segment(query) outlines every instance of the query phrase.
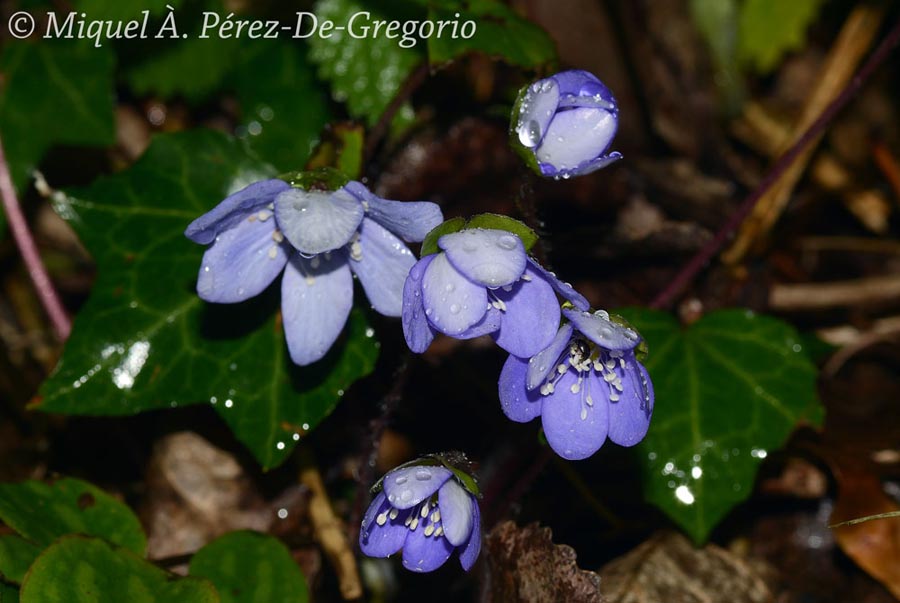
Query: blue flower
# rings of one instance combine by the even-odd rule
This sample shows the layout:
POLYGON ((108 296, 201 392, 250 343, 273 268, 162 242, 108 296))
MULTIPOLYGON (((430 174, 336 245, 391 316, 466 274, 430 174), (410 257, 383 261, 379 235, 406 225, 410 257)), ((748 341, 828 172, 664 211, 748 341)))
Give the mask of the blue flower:
POLYGON ((568 320, 558 331, 552 343, 544 350, 527 360, 510 355, 503 368, 499 380, 499 395, 503 412, 513 421, 527 422, 540 415, 544 432, 551 448, 564 458, 574 460, 587 458, 599 449, 607 438, 622 446, 631 446, 642 440, 648 429, 653 409, 654 393, 648 373, 635 356, 634 351, 641 338, 634 330, 611 321, 604 310, 592 313, 574 308, 564 308, 563 313, 568 320))
POLYGON ((622 157, 618 152, 606 153, 615 135, 618 124, 618 109, 614 98, 608 88, 592 74, 581 70, 571 70, 558 73, 524 88, 517 103, 518 113, 513 116, 512 132, 514 143, 530 163, 544 176, 562 178, 587 174, 604 167, 622 157))
POLYGON ((184 234, 198 244, 211 244, 203 256, 197 284, 198 296, 212 303, 238 303, 260 294, 284 270, 281 287, 283 325, 291 359, 300 366, 322 359, 342 331, 353 301, 353 273, 358 277, 374 309, 385 316, 400 316, 403 284, 416 259, 402 241, 421 241, 427 232, 443 220, 439 206, 426 202, 400 202, 381 199, 353 180, 335 191, 303 190, 278 179, 259 181, 233 194, 189 225, 184 234))
POLYGON ((476 498, 446 466, 413 464, 403 466, 386 474, 382 482, 383 489, 373 500, 362 522, 359 539, 361 551, 370 557, 387 557, 402 550, 403 565, 410 570, 418 572, 432 571, 443 565, 455 550, 459 549, 459 560, 466 572, 472 567, 480 552, 481 544, 480 512, 476 498))
POLYGON ((569 286, 561 282, 528 257, 521 241, 515 234, 502 230, 472 228, 441 236, 437 243, 442 252, 424 257, 413 266, 404 285, 402 319, 404 335, 411 350, 420 353, 426 351, 437 331, 461 340, 490 333, 499 346, 511 353, 521 357, 531 356, 546 347, 554 337, 560 318, 560 309, 554 290, 586 309, 588 303, 569 286))

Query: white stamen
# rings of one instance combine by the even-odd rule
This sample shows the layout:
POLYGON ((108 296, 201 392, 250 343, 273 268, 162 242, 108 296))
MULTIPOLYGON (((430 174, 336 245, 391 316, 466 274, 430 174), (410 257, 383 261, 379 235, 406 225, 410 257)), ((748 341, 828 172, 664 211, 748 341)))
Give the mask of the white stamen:
POLYGON ((431 518, 432 522, 436 523, 440 521, 441 518, 439 510, 432 513, 431 518))
POLYGON ((443 534, 443 530, 442 526, 438 526, 434 533, 435 538, 439 537, 443 534))
POLYGON ((275 259, 277 256, 277 247, 273 246, 269 249, 268 253, 268 257, 271 259, 275 259))
POLYGON ((435 532, 435 528, 433 524, 429 524, 426 528, 425 527, 424 534, 426 537, 430 536, 435 532))
POLYGON ((262 222, 266 221, 273 215, 271 211, 265 210, 261 210, 257 215, 259 220, 262 222))
POLYGON ((419 521, 418 517, 414 517, 411 522, 409 526, 410 531, 415 531, 418 526, 419 522, 419 521))
POLYGON ((376 523, 380 526, 382 526, 386 523, 387 519, 387 515, 386 513, 382 513, 378 515, 376 519, 376 523))
POLYGON ((399 510, 395 508, 392 508, 389 514, 390 519, 396 519, 399 514, 399 510))
POLYGON ((531 276, 527 274, 523 274, 521 277, 521 280, 528 282, 532 281, 532 277, 531 276))
POLYGON ((423 519, 427 517, 428 515, 428 507, 427 505, 423 505, 421 509, 420 515, 423 519))
POLYGON ((281 231, 276 229, 272 232, 272 237, 275 242, 279 243, 283 242, 284 238, 284 237, 281 231))

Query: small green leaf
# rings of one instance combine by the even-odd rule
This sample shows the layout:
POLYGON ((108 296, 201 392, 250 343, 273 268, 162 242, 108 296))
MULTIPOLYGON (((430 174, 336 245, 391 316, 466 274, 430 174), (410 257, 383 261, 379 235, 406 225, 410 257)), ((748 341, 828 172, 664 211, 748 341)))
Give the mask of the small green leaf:
POLYGON ((458 36, 449 35, 431 36, 428 40, 429 61, 433 65, 441 65, 469 52, 480 52, 492 57, 500 58, 513 65, 531 69, 535 69, 554 64, 557 59, 555 44, 545 31, 530 21, 521 17, 506 4, 497 0, 457 0, 431 9, 427 18, 436 23, 443 21, 459 24, 458 36), (464 30, 472 28, 471 36, 464 30))
POLYGON ((34 560, 41 553, 42 547, 34 544, 15 534, 0 535, 0 579, 20 585, 27 570, 34 560))
POLYGON ((486 213, 473 216, 466 225, 466 228, 479 228, 500 230, 504 230, 514 234, 521 239, 526 251, 531 249, 538 239, 538 235, 530 228, 523 223, 510 217, 497 214, 486 213))
POLYGON ((466 220, 461 217, 456 217, 442 223, 430 231, 423 240, 421 247, 420 257, 424 257, 428 255, 434 254, 440 251, 437 244, 439 238, 444 235, 460 231, 466 226, 466 220))
POLYGON ((56 542, 40 555, 26 575, 21 592, 21 603, 175 603, 218 603, 220 599, 212 585, 205 580, 191 577, 181 578, 156 567, 128 550, 115 547, 101 540, 68 535, 56 542))
POLYGON ((357 15, 354 25, 358 37, 351 37, 347 31, 333 30, 327 38, 315 35, 310 38, 311 51, 310 58, 319 65, 318 74, 331 84, 333 98, 339 102, 345 102, 351 117, 363 119, 370 126, 374 125, 393 99, 406 79, 423 57, 416 48, 400 48, 397 39, 390 39, 385 36, 361 35, 363 25, 386 18, 380 12, 355 0, 318 0, 313 10, 320 24, 328 19, 351 28, 350 19, 357 15), (369 12, 369 17, 362 20, 359 16, 369 12))
POLYGON ((190 575, 206 578, 214 584, 221 598, 222 603, 269 603, 278 602, 305 603, 308 599, 306 580, 287 548, 279 540, 263 534, 247 531, 240 531, 226 534, 202 548, 193 557, 190 564, 190 575))
POLYGON ((261 157, 280 170, 296 170, 303 166, 319 137, 321 131, 331 118, 324 87, 316 78, 313 67, 306 59, 306 52, 296 45, 281 40, 271 41, 254 40, 241 54, 242 59, 236 69, 234 79, 242 112, 240 131, 250 147, 261 157))
POLYGON ((75 479, 68 478, 58 480, 51 484, 35 481, 27 481, 15 484, 7 483, 0 484, 0 519, 22 536, 40 546, 46 546, 59 537, 68 534, 82 534, 101 537, 143 556, 146 546, 146 539, 139 521, 130 508, 91 484, 75 479))
POLYGON ((285 460, 302 434, 315 427, 336 405, 345 389, 372 370, 379 350, 361 313, 354 313, 343 335, 324 359, 308 367, 297 367, 289 361, 279 314, 280 281, 258 297, 240 304, 206 304, 196 296, 195 285, 204 249, 183 237, 184 228, 231 193, 275 173, 273 169, 246 151, 240 142, 209 130, 157 136, 143 157, 128 170, 95 182, 92 187, 55 198, 55 208, 75 229, 97 263, 97 278, 90 298, 80 310, 58 366, 41 388, 42 397, 33 407, 50 412, 84 415, 125 415, 153 409, 200 403, 210 403, 267 469, 285 460))
POLYGON ((21 190, 42 157, 53 145, 96 146, 112 144, 115 140, 113 84, 114 57, 109 49, 67 41, 16 42, 5 43, 0 60, 0 70, 4 77, 0 102, 0 130, 5 152, 15 186, 21 190))
POLYGON ((697 543, 702 543, 720 520, 737 504, 751 494, 757 468, 768 452, 781 446, 796 425, 802 421, 817 424, 823 414, 815 392, 816 369, 805 354, 795 330, 781 321, 741 310, 725 310, 711 313, 683 331, 669 314, 643 309, 630 309, 622 312, 649 342, 650 354, 646 364, 655 388, 655 410, 647 437, 636 448, 642 467, 645 496, 678 523, 697 543))
POLYGON ((798 48, 803 44, 807 29, 815 19, 822 4, 822 0, 795 0, 788 2, 780 0, 745 0, 740 7, 737 54, 739 62, 761 74, 765 74, 775 68, 785 53, 798 48))
POLYGON ((19 603, 19 590, 15 587, 4 583, 0 583, 0 603, 19 603))

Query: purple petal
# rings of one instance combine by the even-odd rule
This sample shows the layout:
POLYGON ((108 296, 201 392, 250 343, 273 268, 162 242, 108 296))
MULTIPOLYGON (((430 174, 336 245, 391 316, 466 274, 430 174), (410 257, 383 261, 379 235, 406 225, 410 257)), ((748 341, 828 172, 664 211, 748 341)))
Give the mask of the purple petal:
POLYGON ((362 204, 351 194, 341 189, 332 192, 312 191, 291 188, 279 194, 275 199, 274 210, 279 227, 293 246, 301 252, 308 255, 316 254, 337 249, 347 244, 356 232, 364 216, 362 204))
POLYGON ((528 262, 529 266, 543 277, 553 288, 559 295, 581 310, 588 310, 590 305, 586 298, 576 291, 569 283, 563 282, 553 273, 547 270, 537 263, 533 258, 529 257, 528 262))
POLYGON ((422 284, 422 290, 425 312, 431 325, 439 331, 452 336, 461 334, 481 320, 487 310, 487 293, 485 288, 469 281, 451 265, 445 254, 441 253, 436 256, 425 271, 422 284))
POLYGON ((402 548, 408 533, 408 529, 404 524, 406 517, 410 514, 409 510, 399 511, 395 518, 391 520, 390 513, 393 508, 387 501, 386 496, 382 490, 376 497, 370 505, 362 522, 359 537, 360 548, 363 553, 371 557, 386 557, 397 552, 402 548))
POLYGON ((555 452, 567 460, 579 460, 589 457, 601 447, 607 436, 609 422, 608 409, 604 392, 608 392, 608 385, 596 376, 594 371, 586 372, 587 378, 579 383, 577 373, 570 368, 555 385, 553 393, 544 396, 542 410, 542 425, 549 444, 555 452), (577 392, 572 390, 577 385, 577 392))
POLYGON ((560 306, 552 287, 536 271, 526 268, 523 278, 512 286, 510 292, 501 287, 492 292, 505 306, 500 329, 495 336, 496 343, 505 350, 521 358, 533 356, 548 346, 556 335, 560 320, 560 306))
POLYGON ((558 170, 548 164, 541 164, 541 171, 544 176, 553 177, 569 177, 585 175, 603 168, 622 158, 621 152, 612 152, 601 156, 593 160, 583 163, 576 167, 571 169, 562 169, 558 170))
POLYGON ((481 543, 482 539, 481 528, 480 511, 477 502, 473 506, 473 526, 467 542, 459 557, 461 565, 465 571, 469 571, 474 564, 478 557, 481 549, 481 543))
POLYGON ((524 147, 531 148, 538 146, 546 132, 547 128, 557 109, 560 96, 560 91, 557 82, 549 78, 534 83, 528 88, 520 105, 520 111, 515 129, 519 141, 524 147))
POLYGON ((441 466, 431 466, 415 465, 397 469, 386 475, 383 482, 384 490, 391 505, 399 509, 408 509, 418 504, 436 492, 452 475, 450 470, 441 466))
POLYGON ((627 353, 624 359, 624 369, 620 364, 615 371, 621 380, 623 391, 618 394, 618 401, 609 401, 609 439, 618 444, 624 446, 633 446, 642 440, 647 432, 652 414, 654 395, 651 381, 644 367, 635 359, 633 354, 627 353))
POLYGON ((472 507, 475 506, 472 496, 454 480, 450 479, 440 489, 438 493, 438 506, 445 537, 453 546, 459 546, 465 543, 471 533, 473 525, 472 507))
POLYGON ((409 347, 414 353, 422 353, 428 348, 434 337, 434 331, 426 318, 424 302, 421 289, 423 276, 427 268, 436 255, 430 255, 421 259, 412 267, 404 284, 403 293, 403 304, 401 317, 404 336, 409 347))
POLYGON ((600 311, 593 313, 571 309, 563 309, 563 313, 568 320, 572 322, 575 328, 596 344, 608 350, 631 350, 640 343, 640 337, 634 330, 610 321, 607 313, 600 311))
POLYGON ((254 183, 229 196, 210 211, 193 221, 186 229, 185 236, 196 243, 207 244, 212 243, 217 234, 230 228, 253 213, 265 209, 267 205, 272 203, 277 195, 291 186, 279 179, 271 179, 254 183))
POLYGON ((527 375, 526 386, 529 391, 538 388, 545 380, 550 373, 556 370, 557 364, 570 342, 573 332, 573 327, 567 323, 560 327, 555 337, 548 347, 529 359, 527 375))
POLYGON ((475 228, 444 235, 438 241, 438 246, 445 251, 450 263, 464 276, 475 283, 491 288, 509 285, 517 281, 525 270, 527 257, 521 240, 516 236, 506 231, 500 230, 475 228))
POLYGON ((498 385, 499 397, 504 414, 511 420, 522 423, 530 421, 541 414, 542 404, 542 396, 536 391, 530 392, 525 388, 528 362, 510 354, 504 365, 500 375, 498 385))
POLYGON ((241 302, 259 294, 275 279, 285 266, 288 256, 288 249, 284 242, 276 242, 275 223, 274 219, 259 220, 254 213, 252 221, 245 218, 216 236, 214 243, 204 254, 197 282, 197 291, 200 298, 210 302, 223 303, 241 302))
POLYGON ((615 105, 615 101, 609 89, 595 76, 589 72, 582 70, 567 70, 556 74, 552 76, 559 86, 561 96, 575 96, 592 97, 598 95, 615 105))
POLYGON ((296 253, 292 254, 282 282, 282 304, 283 324, 290 355, 294 363, 303 366, 321 359, 328 351, 341 332, 351 309, 353 288, 352 276, 344 253, 340 251, 307 259, 296 253))
POLYGON ((351 252, 349 265, 358 277, 374 309, 385 316, 397 317, 401 315, 402 307, 402 294, 405 282, 410 270, 416 261, 409 249, 396 237, 383 227, 368 218, 363 218, 358 243, 359 247, 351 252))
POLYGON ((443 222, 443 216, 440 208, 437 204, 429 202, 404 202, 383 199, 375 195, 359 182, 351 181, 346 184, 344 188, 366 204, 366 212, 369 217, 405 241, 421 242, 428 232, 443 222))
POLYGON ((425 522, 418 524, 417 529, 410 531, 404 544, 402 561, 404 566, 409 570, 417 572, 427 572, 435 570, 444 564, 452 553, 455 547, 443 536, 425 535, 425 522))
POLYGON ((573 169, 584 163, 597 158, 611 143, 617 129, 617 120, 614 114, 602 109, 586 108, 577 108, 558 113, 553 119, 541 144, 536 150, 535 154, 539 164, 548 164, 559 170, 573 169))
POLYGON ((454 336, 457 339, 465 340, 491 334, 497 331, 500 327, 502 319, 502 313, 491 306, 480 321, 468 329, 454 336))

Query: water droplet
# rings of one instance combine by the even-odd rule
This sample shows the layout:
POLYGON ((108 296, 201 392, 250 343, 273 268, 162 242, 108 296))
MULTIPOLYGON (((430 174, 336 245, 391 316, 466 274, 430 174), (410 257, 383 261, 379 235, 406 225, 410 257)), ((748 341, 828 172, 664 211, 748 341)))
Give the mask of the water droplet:
POLYGON ((460 311, 460 307, 459 305, 454 303, 450 305, 449 310, 451 314, 458 314, 460 311))
POLYGON ((540 124, 535 120, 529 120, 528 122, 519 126, 519 137, 521 144, 527 147, 534 147, 540 142, 542 134, 540 124))
POLYGON ((401 485, 407 482, 407 477, 405 476, 400 476, 396 477, 395 482, 396 484, 401 485))
POLYGON ((417 470, 415 476, 417 480, 422 481, 427 481, 431 479, 432 475, 430 470, 422 468, 417 470))
POLYGON ((516 238, 512 235, 502 235, 498 240, 497 245, 503 249, 508 250, 513 250, 516 246, 516 238))
POLYGON ((448 283, 445 287, 445 291, 449 293, 455 290, 455 285, 452 283, 448 283))

